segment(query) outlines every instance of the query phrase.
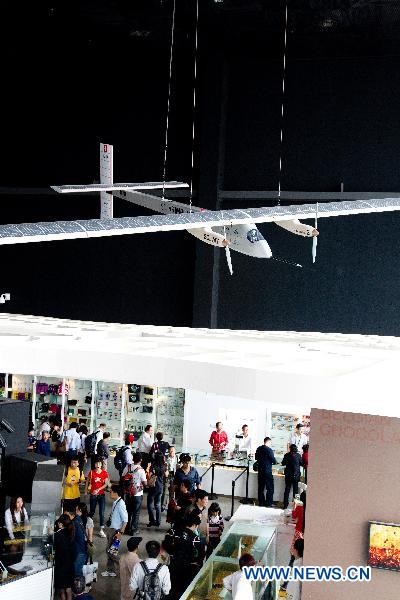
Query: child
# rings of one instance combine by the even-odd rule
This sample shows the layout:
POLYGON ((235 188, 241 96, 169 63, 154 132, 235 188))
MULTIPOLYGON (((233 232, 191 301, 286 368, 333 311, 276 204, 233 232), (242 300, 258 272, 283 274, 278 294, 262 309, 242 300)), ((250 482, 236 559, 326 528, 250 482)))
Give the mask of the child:
POLYGON ((295 499, 294 508, 292 512, 292 518, 296 523, 294 536, 291 547, 290 551, 292 556, 290 567, 294 560, 294 555, 293 548, 294 550, 294 545, 297 539, 304 539, 304 523, 306 503, 306 493, 307 492, 303 491, 300 496, 301 503, 297 503, 295 499))
POLYGON ((98 536, 105 538, 104 525, 105 499, 105 491, 109 485, 109 477, 107 472, 102 467, 102 459, 99 457, 94 457, 95 469, 90 471, 88 477, 86 485, 85 494, 90 493, 90 517, 93 518, 96 508, 97 503, 99 507, 100 531, 98 536))
POLYGON ((209 536, 209 541, 207 547, 207 559, 219 543, 224 529, 224 524, 223 520, 221 516, 221 511, 220 507, 218 503, 213 502, 210 506, 208 512, 209 536))
POLYGON ((35 436, 34 435, 34 430, 32 427, 28 432, 28 440, 27 451, 34 452, 35 450, 37 441, 35 436))
POLYGON ((85 577, 75 577, 72 586, 73 597, 82 600, 94 600, 94 597, 90 594, 86 592, 86 584, 85 577))
POLYGON ((37 441, 36 449, 36 453, 40 454, 47 457, 51 456, 50 434, 46 431, 42 431, 41 438, 38 443, 37 441))
POLYGON ((253 556, 249 554, 244 554, 240 557, 239 562, 240 570, 231 574, 223 579, 223 587, 228 590, 231 591, 233 600, 252 600, 254 599, 251 581, 247 579, 244 572, 242 571, 243 567, 249 567, 254 566, 256 562, 253 556))
POLYGON ((70 511, 74 512, 80 501, 80 496, 79 483, 85 481, 84 475, 80 472, 78 459, 73 457, 71 460, 71 464, 66 470, 63 486, 63 511, 70 511))

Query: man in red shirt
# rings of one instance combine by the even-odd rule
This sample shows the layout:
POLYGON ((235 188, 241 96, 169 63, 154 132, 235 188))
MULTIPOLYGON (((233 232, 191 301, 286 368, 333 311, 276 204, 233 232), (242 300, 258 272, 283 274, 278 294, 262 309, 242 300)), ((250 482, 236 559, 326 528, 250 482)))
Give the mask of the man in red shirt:
POLYGON ((210 438, 209 442, 212 447, 212 451, 215 453, 218 453, 225 449, 228 444, 228 437, 225 431, 223 431, 223 426, 222 422, 216 422, 216 430, 212 432, 210 438))
POLYGON ((89 472, 87 480, 85 493, 90 493, 90 511, 89 516, 92 518, 95 512, 97 503, 99 504, 100 531, 99 533, 100 537, 106 537, 104 530, 105 493, 105 490, 109 484, 109 477, 107 471, 103 470, 102 465, 102 460, 100 457, 96 457, 94 463, 95 468, 89 472))

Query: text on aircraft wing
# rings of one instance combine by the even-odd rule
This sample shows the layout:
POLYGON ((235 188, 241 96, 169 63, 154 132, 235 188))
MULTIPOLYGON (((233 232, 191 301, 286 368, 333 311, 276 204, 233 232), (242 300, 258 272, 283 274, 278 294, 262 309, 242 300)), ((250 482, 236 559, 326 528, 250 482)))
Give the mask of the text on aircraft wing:
MULTIPOLYGON (((206 211, 201 212, 106 219, 34 223, 7 225, 0 226, 0 244, 10 244, 110 236, 176 230, 195 229, 203 227, 212 227, 245 223, 257 223, 301 219, 310 219, 315 217, 316 204, 284 206, 257 208, 250 208, 246 210, 206 211)), ((375 200, 351 202, 333 202, 318 205, 318 218, 352 215, 366 213, 394 211, 400 210, 400 198, 388 198, 375 200)))
POLYGON ((99 184, 77 185, 71 185, 51 186, 52 189, 59 193, 72 193, 95 192, 120 191, 139 190, 162 189, 189 188, 188 184, 176 181, 170 181, 168 182, 153 182, 131 183, 99 184))

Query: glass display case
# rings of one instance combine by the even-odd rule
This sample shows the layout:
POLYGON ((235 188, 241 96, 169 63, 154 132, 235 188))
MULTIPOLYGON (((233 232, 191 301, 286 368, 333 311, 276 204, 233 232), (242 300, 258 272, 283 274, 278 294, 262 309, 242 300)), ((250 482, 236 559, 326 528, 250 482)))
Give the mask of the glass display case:
MULTIPOLYGON (((276 528, 272 526, 265 526, 236 522, 223 536, 220 543, 211 555, 181 598, 181 600, 211 600, 221 598, 228 600, 232 598, 231 593, 223 587, 223 579, 239 569, 238 559, 243 553, 250 553, 263 566, 276 564, 276 528)), ((275 582, 253 582, 253 594, 255 599, 276 600, 278 590, 275 582)))
POLYGON ((16 539, 10 539, 6 528, 1 528, 0 581, 0 585, 5 585, 23 577, 35 574, 46 569, 52 568, 53 564, 53 542, 55 517, 54 512, 42 515, 32 515, 26 525, 20 526, 15 529, 13 534, 16 539))

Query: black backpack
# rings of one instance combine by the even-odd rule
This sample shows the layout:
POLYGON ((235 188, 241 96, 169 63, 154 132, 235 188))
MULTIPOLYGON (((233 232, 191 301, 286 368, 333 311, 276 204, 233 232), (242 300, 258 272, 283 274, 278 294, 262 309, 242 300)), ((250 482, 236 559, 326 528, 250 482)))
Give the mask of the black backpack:
POLYGON ((125 445, 118 449, 114 458, 114 465, 117 470, 121 473, 125 467, 126 463, 124 457, 125 450, 130 447, 125 445))
POLYGON ((144 577, 143 581, 142 588, 139 593, 139 597, 145 600, 161 600, 164 595, 162 591, 162 587, 160 579, 158 574, 161 569, 163 565, 161 563, 157 565, 155 570, 150 571, 145 561, 141 561, 140 564, 144 572, 144 577))
POLYGON ((95 453, 97 441, 97 434, 98 434, 100 430, 98 430, 86 436, 85 441, 85 449, 87 456, 93 456, 95 453))

